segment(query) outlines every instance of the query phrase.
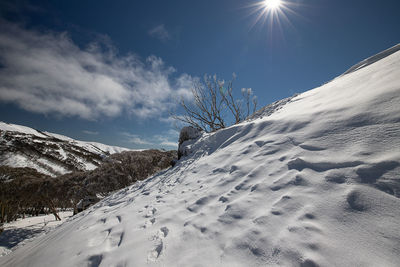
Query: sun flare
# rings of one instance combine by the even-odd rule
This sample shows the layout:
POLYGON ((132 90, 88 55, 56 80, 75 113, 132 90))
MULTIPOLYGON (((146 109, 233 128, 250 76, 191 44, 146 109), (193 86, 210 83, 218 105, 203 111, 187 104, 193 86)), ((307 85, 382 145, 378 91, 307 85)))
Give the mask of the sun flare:
POLYGON ((273 10, 280 8, 281 4, 282 6, 282 1, 280 0, 264 0, 264 4, 266 8, 273 10))
POLYGON ((291 27, 293 30, 294 26, 291 22, 290 18, 298 15, 294 8, 299 6, 302 4, 295 3, 294 4, 295 0, 254 0, 254 2, 245 7, 249 9, 249 15, 247 15, 252 17, 252 23, 250 26, 250 30, 254 28, 257 25, 267 29, 270 36, 268 37, 272 38, 277 36, 277 34, 282 35, 284 28, 291 27))

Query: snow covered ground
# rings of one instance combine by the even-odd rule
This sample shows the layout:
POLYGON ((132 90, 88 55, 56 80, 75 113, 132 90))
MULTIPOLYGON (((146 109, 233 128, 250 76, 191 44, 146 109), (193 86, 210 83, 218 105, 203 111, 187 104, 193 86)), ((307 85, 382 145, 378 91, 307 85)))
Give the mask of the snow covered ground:
MULTIPOLYGON (((112 146, 96 142, 79 141, 63 135, 48 132, 44 132, 47 136, 51 136, 64 141, 70 142, 89 151, 93 153, 102 153, 100 154, 107 153, 112 154, 116 153, 120 153, 124 151, 129 151, 133 149, 130 149, 116 146, 112 146)), ((0 125, 0 130, 1 128, 1 123, 0 125)), ((139 150, 134 150, 137 151, 141 151, 139 150)))
POLYGON ((266 115, 244 123, 210 134, 204 134, 187 149, 193 151, 173 168, 111 195, 55 230, 0 259, 0 266, 310 266, 400 266, 400 52, 394 51, 379 60, 340 77, 320 87, 294 97, 266 115))
POLYGON ((48 232, 63 223, 72 216, 73 211, 67 211, 63 212, 58 213, 62 221, 56 221, 54 215, 50 214, 33 217, 27 217, 24 219, 19 219, 10 223, 4 224, 4 230, 0 237, 0 257, 8 254, 19 247, 24 245, 31 241, 35 238, 48 232))

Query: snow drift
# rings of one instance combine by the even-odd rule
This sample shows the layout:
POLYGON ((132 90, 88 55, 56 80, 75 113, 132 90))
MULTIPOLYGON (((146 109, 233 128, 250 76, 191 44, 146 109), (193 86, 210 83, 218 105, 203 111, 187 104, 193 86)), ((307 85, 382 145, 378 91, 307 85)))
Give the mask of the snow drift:
POLYGON ((260 266, 398 266, 400 257, 400 53, 396 50, 373 63, 348 73, 320 87, 297 96, 279 105, 272 105, 253 120, 210 134, 203 134, 190 148, 191 153, 180 161, 175 167, 116 193, 43 237, 0 259, 1 266, 260 266))

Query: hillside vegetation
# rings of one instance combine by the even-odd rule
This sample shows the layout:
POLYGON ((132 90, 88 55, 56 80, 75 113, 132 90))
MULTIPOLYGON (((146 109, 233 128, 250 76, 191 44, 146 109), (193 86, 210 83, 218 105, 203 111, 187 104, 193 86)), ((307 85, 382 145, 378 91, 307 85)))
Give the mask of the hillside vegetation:
POLYGON ((109 157, 96 170, 81 172, 75 172, 56 177, 43 174, 32 168, 14 168, 6 166, 0 166, 0 206, 1 212, 0 222, 10 221, 24 214, 36 215, 45 212, 52 212, 57 208, 75 208, 78 201, 84 197, 97 195, 104 196, 115 190, 123 188, 158 172, 166 168, 170 167, 176 157, 176 151, 171 151, 147 150, 145 151, 128 151, 114 154, 109 157))

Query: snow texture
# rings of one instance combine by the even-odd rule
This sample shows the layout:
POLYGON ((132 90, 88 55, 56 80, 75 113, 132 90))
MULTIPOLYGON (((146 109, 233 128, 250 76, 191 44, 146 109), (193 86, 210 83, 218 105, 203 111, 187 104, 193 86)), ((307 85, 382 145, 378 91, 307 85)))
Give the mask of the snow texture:
POLYGON ((0 266, 387 266, 400 266, 400 53, 396 51, 380 60, 351 72, 320 87, 297 96, 269 115, 209 134, 203 134, 192 146, 192 153, 168 170, 113 194, 50 233, 0 259, 0 266))

